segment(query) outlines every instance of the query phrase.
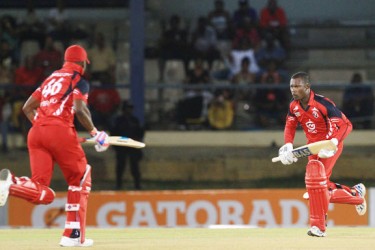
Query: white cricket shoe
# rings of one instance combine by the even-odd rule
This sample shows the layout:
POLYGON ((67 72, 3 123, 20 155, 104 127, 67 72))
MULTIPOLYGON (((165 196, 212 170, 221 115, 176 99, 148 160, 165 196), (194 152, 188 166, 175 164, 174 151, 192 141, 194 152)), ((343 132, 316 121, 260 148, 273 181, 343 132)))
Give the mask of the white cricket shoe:
POLYGON ((317 226, 312 226, 307 233, 309 236, 320 237, 325 237, 326 235, 326 233, 321 231, 317 226))
POLYGON ((59 244, 63 247, 88 247, 93 246, 93 240, 91 239, 84 239, 86 240, 82 243, 80 242, 80 238, 71 238, 64 236, 62 236, 62 237, 59 244))
POLYGON ((356 205, 355 206, 357 213, 361 216, 365 214, 367 210, 367 204, 365 198, 366 192, 366 188, 363 183, 358 183, 360 184, 357 184, 353 187, 356 191, 359 196, 363 198, 364 202, 362 204, 356 205))
POLYGON ((12 180, 12 176, 10 170, 6 169, 2 169, 0 172, 0 206, 4 206, 6 204, 8 196, 9 196, 9 189, 11 184, 13 184, 12 180))

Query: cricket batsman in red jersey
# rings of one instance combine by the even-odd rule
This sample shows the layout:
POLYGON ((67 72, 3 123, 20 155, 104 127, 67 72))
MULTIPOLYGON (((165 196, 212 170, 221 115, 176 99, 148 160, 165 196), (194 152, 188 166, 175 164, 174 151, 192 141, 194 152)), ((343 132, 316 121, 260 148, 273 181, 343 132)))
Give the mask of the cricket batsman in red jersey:
POLYGON ((305 183, 307 191, 303 197, 309 199, 310 215, 310 228, 308 232, 309 236, 326 237, 326 218, 329 202, 333 203, 350 204, 355 205, 356 210, 359 215, 365 215, 367 207, 365 197, 366 190, 365 186, 361 183, 351 187, 335 183, 330 180, 333 168, 343 149, 343 141, 352 130, 352 124, 347 118, 336 106, 332 101, 325 97, 312 92, 308 74, 304 72, 298 72, 291 77, 290 84, 290 88, 293 99, 289 106, 284 133, 284 140, 285 144, 279 149, 279 156, 282 164, 287 165, 294 163, 297 159, 292 153, 295 134, 298 124, 302 127, 307 139, 307 143, 311 143, 324 140, 331 140, 337 147, 337 151, 323 149, 316 155, 309 156, 305 175, 305 183))
POLYGON ((58 164, 68 185, 67 202, 65 207, 66 215, 65 228, 60 242, 61 246, 73 247, 78 246, 93 246, 93 240, 85 238, 86 213, 88 198, 91 188, 91 167, 88 163, 84 152, 81 146, 73 123, 75 115, 84 128, 94 137, 96 142, 95 149, 99 152, 105 151, 108 147, 108 135, 103 131, 97 131, 92 121, 90 112, 87 106, 87 102, 89 90, 89 83, 82 76, 89 61, 85 49, 77 45, 72 45, 66 49, 64 57, 65 62, 62 68, 52 73, 30 97, 23 106, 23 111, 33 125, 29 132, 27 140, 30 160, 31 178, 25 177, 16 177, 7 169, 0 170, 0 207, 5 204, 9 195, 21 198, 35 204, 49 204, 54 200, 55 194, 49 186, 52 178, 54 163, 58 164))

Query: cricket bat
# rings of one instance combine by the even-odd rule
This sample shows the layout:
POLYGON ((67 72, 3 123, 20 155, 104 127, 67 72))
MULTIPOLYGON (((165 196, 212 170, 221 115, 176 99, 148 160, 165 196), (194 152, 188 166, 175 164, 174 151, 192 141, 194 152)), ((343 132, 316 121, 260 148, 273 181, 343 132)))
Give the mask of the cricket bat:
MULTIPOLYGON (((121 136, 109 136, 109 144, 115 146, 120 146, 136 148, 143 148, 146 146, 145 143, 137 141, 127 137, 121 136)), ((81 140, 82 143, 90 144, 94 144, 96 143, 94 139, 95 138, 81 138, 82 142, 81 140)))
MULTIPOLYGON (((337 150, 337 146, 330 140, 322 140, 324 141, 320 141, 312 143, 296 148, 292 150, 293 155, 298 158, 305 157, 318 154, 321 149, 333 150, 337 150)), ((274 157, 273 159, 272 157, 272 162, 276 162, 280 161, 280 157, 274 157)))

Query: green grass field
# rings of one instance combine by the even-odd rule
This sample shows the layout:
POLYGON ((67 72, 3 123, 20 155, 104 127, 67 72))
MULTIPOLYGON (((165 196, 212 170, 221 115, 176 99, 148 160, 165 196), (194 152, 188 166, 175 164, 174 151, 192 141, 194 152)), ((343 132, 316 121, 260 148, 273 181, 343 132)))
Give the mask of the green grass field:
MULTIPOLYGON (((173 250, 184 249, 215 249, 228 249, 232 250, 239 249, 260 249, 264 250, 275 249, 340 249, 359 249, 363 250, 368 249, 375 249, 375 228, 353 227, 336 227, 328 229, 326 238, 307 237, 305 228, 289 228, 225 229, 191 229, 183 228, 175 229, 171 228, 155 229, 87 229, 87 236, 94 239, 94 246, 89 249, 103 249, 107 250, 118 249, 129 249, 140 250, 144 249, 161 250, 169 249, 173 250)), ((18 250, 21 249, 37 250, 52 249, 62 249, 58 244, 62 229, 0 229, 0 249, 18 250)))

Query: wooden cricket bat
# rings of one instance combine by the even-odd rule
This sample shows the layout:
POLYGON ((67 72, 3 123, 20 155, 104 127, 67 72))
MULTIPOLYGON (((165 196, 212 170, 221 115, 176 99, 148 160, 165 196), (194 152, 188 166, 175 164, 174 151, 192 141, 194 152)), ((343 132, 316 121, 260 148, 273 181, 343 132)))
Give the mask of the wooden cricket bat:
MULTIPOLYGON (((320 141, 312 143, 296 148, 292 150, 293 155, 298 158, 305 157, 318 154, 321 149, 333 150, 337 150, 337 146, 330 140, 322 140, 324 141, 320 141)), ((280 157, 274 157, 273 159, 272 157, 272 162, 276 162, 280 161, 280 157)))
MULTIPOLYGON (((115 146, 120 146, 136 148, 143 148, 146 146, 145 143, 137 141, 127 137, 121 136, 109 136, 109 144, 115 146)), ((96 143, 94 139, 95 138, 80 138, 83 140, 80 142, 84 143, 89 144, 94 144, 96 143)))

